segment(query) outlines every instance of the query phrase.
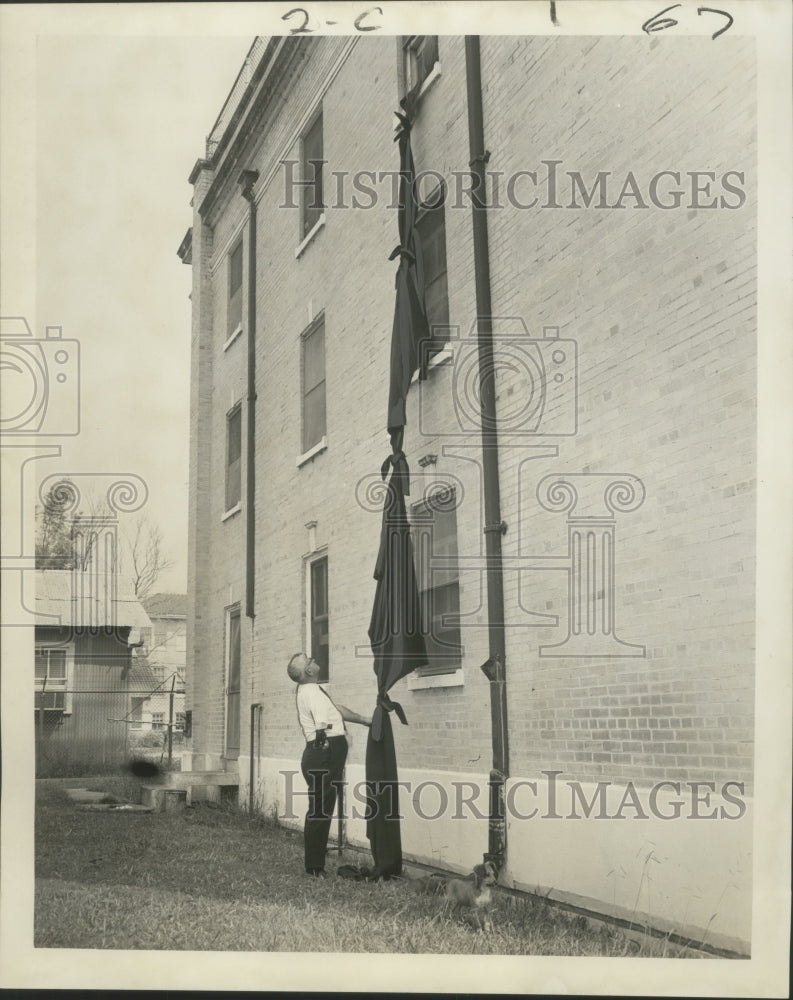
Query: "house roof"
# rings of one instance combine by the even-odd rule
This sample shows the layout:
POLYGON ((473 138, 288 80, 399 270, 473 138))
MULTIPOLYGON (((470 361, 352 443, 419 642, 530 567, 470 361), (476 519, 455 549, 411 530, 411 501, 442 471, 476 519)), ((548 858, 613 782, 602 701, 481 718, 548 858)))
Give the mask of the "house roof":
POLYGON ((142 656, 138 656, 133 659, 133 663, 129 675, 128 682, 128 686, 131 691, 135 693, 144 693, 153 690, 158 687, 160 682, 157 679, 146 657, 142 656))
POLYGON ((37 625, 59 625, 69 627, 92 626, 112 626, 138 628, 151 628, 151 622, 140 602, 136 597, 130 581, 121 576, 89 572, 82 574, 68 570, 38 570, 35 574, 36 589, 35 602, 36 613, 44 619, 51 617, 54 621, 38 620, 37 625))
POLYGON ((170 617, 186 618, 187 608, 187 595, 176 593, 158 593, 153 595, 149 595, 141 599, 142 605, 151 619, 170 617))

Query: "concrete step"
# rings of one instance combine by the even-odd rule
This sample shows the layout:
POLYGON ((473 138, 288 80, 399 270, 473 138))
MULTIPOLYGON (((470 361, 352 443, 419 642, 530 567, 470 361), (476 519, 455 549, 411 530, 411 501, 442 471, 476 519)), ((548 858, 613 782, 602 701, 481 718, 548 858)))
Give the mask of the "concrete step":
POLYGON ((148 805, 129 803, 113 803, 86 802, 77 804, 76 808, 82 811, 86 811, 130 813, 143 813, 150 814, 155 811, 153 807, 148 805))
POLYGON ((172 788, 165 785, 142 785, 140 789, 142 806, 150 808, 158 812, 174 812, 184 810, 187 804, 188 789, 182 788, 172 788))
POLYGON ((186 788, 196 785, 235 786, 239 785, 239 775, 233 772, 221 771, 199 771, 179 771, 169 772, 167 776, 167 787, 176 788, 186 788))

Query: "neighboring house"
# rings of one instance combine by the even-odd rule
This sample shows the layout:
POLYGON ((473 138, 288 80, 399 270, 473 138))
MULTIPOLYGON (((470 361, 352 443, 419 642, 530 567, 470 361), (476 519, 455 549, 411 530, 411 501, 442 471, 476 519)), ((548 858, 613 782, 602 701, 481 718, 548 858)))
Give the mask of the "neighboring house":
POLYGON ((128 720, 134 707, 131 700, 134 643, 138 643, 140 631, 152 625, 126 580, 109 575, 66 570, 36 571, 35 692, 37 775, 83 773, 115 766, 123 761, 128 748, 128 720))
MULTIPOLYGON (((754 52, 752 38, 724 37, 730 52, 703 37, 680 37, 672 47, 650 37, 481 37, 484 138, 491 178, 487 218, 499 429, 500 524, 486 519, 478 409, 475 271, 482 274, 472 235, 466 53, 463 37, 258 38, 193 171, 193 223, 178 252, 193 267, 187 708, 192 713, 193 767, 238 771, 240 798, 299 823, 305 800, 287 801, 303 747, 285 663, 303 645, 325 666, 333 698, 364 712, 374 707, 375 685, 367 639, 380 527, 380 464, 391 451, 385 429, 396 262, 387 259, 398 238, 391 173, 397 170, 392 113, 408 85, 422 92, 411 141, 426 200, 443 177, 447 203, 420 215, 430 319, 449 328, 449 351, 410 392, 405 439, 420 583, 432 623, 433 662, 393 689, 410 722, 395 728, 401 779, 426 790, 423 802, 402 793, 405 854, 464 872, 488 850, 488 780, 506 775, 507 823, 501 882, 746 950, 751 934, 756 397, 754 52), (490 658, 486 532, 501 538, 506 648, 502 679, 490 658), (432 791, 453 804, 461 788, 479 809, 438 809, 432 791)), ((364 778, 364 740, 358 732, 346 766, 348 782, 364 778)), ((363 819, 349 816, 347 838, 366 845, 363 819)))
MULTIPOLYGON (((164 728, 153 724, 152 702, 159 697, 157 693, 159 683, 145 655, 141 653, 145 645, 134 651, 133 662, 129 678, 130 708, 128 718, 129 730, 131 735, 144 731, 150 731, 154 728, 164 728)), ((145 644, 145 635, 148 629, 142 629, 141 638, 145 644)))
POLYGON ((151 627, 142 634, 141 658, 148 668, 147 681, 151 686, 147 689, 153 692, 141 707, 141 728, 166 731, 171 717, 174 731, 184 732, 185 718, 186 618, 187 598, 185 594, 159 593, 140 599, 151 621, 151 627))

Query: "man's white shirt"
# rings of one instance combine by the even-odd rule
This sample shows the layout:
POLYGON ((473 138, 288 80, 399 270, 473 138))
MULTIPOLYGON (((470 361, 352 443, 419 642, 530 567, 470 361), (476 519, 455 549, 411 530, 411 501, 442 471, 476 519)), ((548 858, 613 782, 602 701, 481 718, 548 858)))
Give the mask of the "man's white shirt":
POLYGON ((328 694, 316 682, 298 685, 296 698, 299 723, 307 741, 313 741, 318 730, 323 728, 328 736, 344 735, 345 731, 343 718, 328 694))

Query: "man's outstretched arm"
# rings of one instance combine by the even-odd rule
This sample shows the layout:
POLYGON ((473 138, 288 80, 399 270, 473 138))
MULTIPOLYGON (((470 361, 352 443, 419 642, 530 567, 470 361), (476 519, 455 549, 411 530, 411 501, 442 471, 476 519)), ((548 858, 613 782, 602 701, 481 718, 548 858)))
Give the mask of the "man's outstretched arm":
POLYGON ((351 710, 345 706, 338 703, 336 706, 341 714, 344 721, 355 723, 367 726, 371 725, 372 720, 371 716, 363 716, 351 710))

